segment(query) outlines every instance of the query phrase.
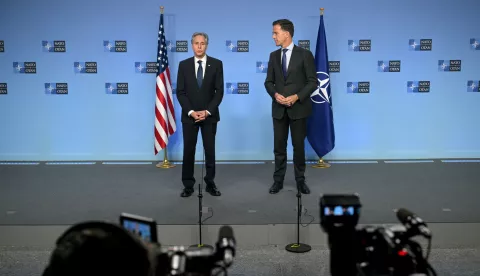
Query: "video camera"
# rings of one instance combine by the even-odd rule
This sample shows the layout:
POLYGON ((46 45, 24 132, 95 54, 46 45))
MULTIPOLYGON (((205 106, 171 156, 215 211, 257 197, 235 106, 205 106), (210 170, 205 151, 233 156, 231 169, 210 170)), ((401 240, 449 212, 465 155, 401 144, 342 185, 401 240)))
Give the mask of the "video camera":
POLYGON ((432 235, 425 222, 411 212, 405 209, 399 209, 396 213, 399 220, 404 226, 398 225, 390 227, 382 227, 366 226, 357 230, 357 226, 360 216, 361 203, 358 195, 343 195, 331 194, 322 196, 319 201, 320 209, 320 224, 323 230, 328 236, 328 243, 330 250, 330 270, 332 276, 379 276, 436 275, 435 271, 428 262, 428 256, 430 252, 432 235), (420 235, 428 239, 428 253, 423 257, 422 247, 411 238, 420 235))
POLYGON ((219 235, 214 249, 202 248, 198 248, 192 249, 181 246, 174 246, 167 249, 162 249, 158 241, 157 234, 156 222, 152 219, 126 213, 122 213, 120 217, 120 223, 122 227, 134 234, 147 243, 154 246, 154 252, 156 263, 156 267, 155 276, 183 275, 196 275, 203 276, 218 275, 223 272, 227 276, 227 268, 231 266, 236 253, 236 241, 234 237, 233 229, 229 226, 222 226, 219 231, 219 235))

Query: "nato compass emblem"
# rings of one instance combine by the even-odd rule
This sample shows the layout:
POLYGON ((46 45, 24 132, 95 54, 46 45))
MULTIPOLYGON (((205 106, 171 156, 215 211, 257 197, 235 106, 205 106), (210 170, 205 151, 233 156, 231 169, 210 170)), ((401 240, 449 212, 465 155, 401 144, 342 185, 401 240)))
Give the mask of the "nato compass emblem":
POLYGON ((330 94, 329 96, 327 90, 330 84, 330 79, 328 74, 324 72, 317 72, 317 79, 319 84, 316 90, 312 93, 310 97, 313 102, 317 104, 322 104, 326 102, 330 105, 330 94))

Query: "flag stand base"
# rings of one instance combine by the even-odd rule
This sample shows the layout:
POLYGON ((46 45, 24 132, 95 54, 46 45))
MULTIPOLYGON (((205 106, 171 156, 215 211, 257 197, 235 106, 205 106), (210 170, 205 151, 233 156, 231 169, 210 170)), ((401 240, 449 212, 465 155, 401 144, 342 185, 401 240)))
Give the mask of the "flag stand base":
POLYGON ((157 168, 161 168, 165 169, 174 168, 175 166, 175 165, 169 162, 167 156, 168 156, 167 149, 166 147, 164 150, 164 158, 163 163, 161 163, 159 162, 156 166, 157 168))
POLYGON ((314 168, 327 168, 331 167, 331 165, 323 161, 323 159, 320 159, 317 164, 311 166, 314 168))
POLYGON ((155 166, 158 168, 165 168, 163 169, 174 168, 175 166, 175 165, 171 163, 167 160, 165 160, 161 163, 159 163, 155 166))

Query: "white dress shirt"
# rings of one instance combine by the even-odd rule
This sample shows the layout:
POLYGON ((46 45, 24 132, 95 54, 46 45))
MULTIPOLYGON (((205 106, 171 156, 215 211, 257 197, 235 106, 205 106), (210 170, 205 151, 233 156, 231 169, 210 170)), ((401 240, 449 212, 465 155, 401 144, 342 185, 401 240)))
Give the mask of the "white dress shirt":
MULTIPOLYGON (((204 57, 200 59, 195 56, 194 58, 195 68, 195 78, 197 77, 197 73, 198 71, 199 65, 198 61, 201 60, 202 62, 203 75, 202 77, 203 79, 205 75, 206 67, 207 55, 204 55, 204 57)), ((193 111, 194 113, 194 110, 190 110, 188 113, 188 116, 190 116, 193 111)), ((211 115, 209 111, 207 111, 209 115, 211 115)))

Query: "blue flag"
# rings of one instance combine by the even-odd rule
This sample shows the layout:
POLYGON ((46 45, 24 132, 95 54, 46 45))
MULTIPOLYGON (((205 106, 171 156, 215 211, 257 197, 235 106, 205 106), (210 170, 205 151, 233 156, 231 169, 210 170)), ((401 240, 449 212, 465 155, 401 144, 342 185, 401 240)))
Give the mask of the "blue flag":
POLYGON ((315 61, 317 74, 317 78, 319 82, 317 90, 312 93, 311 98, 313 106, 313 110, 311 115, 307 121, 307 137, 310 144, 318 156, 322 158, 332 150, 335 146, 335 139, 331 92, 330 87, 329 64, 323 15, 321 15, 318 32, 315 57, 315 61))

